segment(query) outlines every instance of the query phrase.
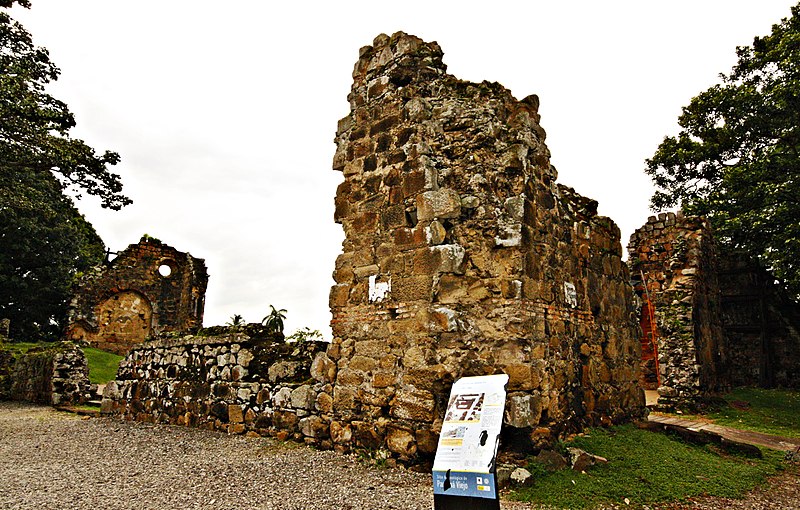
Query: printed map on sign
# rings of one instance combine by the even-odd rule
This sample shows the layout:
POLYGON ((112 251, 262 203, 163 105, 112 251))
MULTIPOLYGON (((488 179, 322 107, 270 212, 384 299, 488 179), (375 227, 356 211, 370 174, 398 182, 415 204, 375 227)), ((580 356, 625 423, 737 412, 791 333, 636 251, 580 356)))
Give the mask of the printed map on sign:
POLYGON ((484 393, 472 393, 470 394, 464 394, 452 395, 450 399, 445 417, 445 422, 479 422, 481 418, 481 413, 485 395, 484 393))

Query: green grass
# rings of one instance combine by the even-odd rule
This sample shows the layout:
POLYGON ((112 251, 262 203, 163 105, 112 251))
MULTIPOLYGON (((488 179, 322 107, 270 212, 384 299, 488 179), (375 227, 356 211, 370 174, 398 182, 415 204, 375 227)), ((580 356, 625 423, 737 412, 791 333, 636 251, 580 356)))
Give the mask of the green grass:
POLYGON ((11 352, 16 355, 25 353, 32 348, 48 345, 44 343, 28 342, 4 342, 1 347, 11 352))
POLYGON ((567 469, 550 473, 531 466, 537 475, 533 487, 519 489, 511 495, 514 499, 572 509, 593 508, 599 505, 612 503, 624 505, 627 497, 632 508, 659 502, 675 501, 702 495, 726 497, 739 497, 781 469, 782 452, 764 450, 764 459, 753 459, 716 453, 712 448, 687 444, 667 435, 641 430, 629 425, 607 429, 595 429, 567 444, 607 458, 608 464, 595 466, 584 474, 567 469))
POLYGON ((800 437, 800 391, 752 388, 738 388, 723 397, 729 405, 724 408, 709 413, 706 417, 721 425, 787 437, 800 437), (731 403, 746 403, 750 405, 741 410, 740 405, 732 406, 731 403))
MULTIPOLYGON (((87 359, 90 382, 94 384, 104 384, 115 379, 119 364, 123 357, 112 353, 89 347, 84 347, 83 350, 87 359)), ((43 343, 21 342, 4 342, 3 348, 12 352, 16 355, 24 354, 34 347, 46 347, 53 344, 43 343)))
POLYGON ((115 354, 100 350, 95 348, 85 347, 83 350, 86 356, 89 368, 89 378, 91 383, 96 384, 104 384, 115 379, 119 364, 123 357, 115 354))

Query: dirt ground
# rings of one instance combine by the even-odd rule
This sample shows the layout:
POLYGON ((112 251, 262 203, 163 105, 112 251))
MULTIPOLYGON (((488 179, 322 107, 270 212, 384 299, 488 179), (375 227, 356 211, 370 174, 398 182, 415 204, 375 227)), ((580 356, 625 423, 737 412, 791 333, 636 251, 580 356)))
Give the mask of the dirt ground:
MULTIPOLYGON (((0 402, 0 508, 9 510, 48 509, 96 509, 241 508, 286 510, 309 509, 385 509, 420 510, 432 508, 431 476, 398 469, 383 469, 366 465, 356 457, 318 451, 298 445, 279 443, 269 439, 232 436, 195 429, 141 424, 102 418, 84 419, 46 407, 0 402)), ((654 508, 687 510, 692 509, 800 509, 800 466, 795 464, 782 474, 773 478, 766 487, 754 491, 741 500, 703 498, 680 504, 662 505, 654 508)), ((521 510, 542 507, 502 500, 502 510, 521 510)))

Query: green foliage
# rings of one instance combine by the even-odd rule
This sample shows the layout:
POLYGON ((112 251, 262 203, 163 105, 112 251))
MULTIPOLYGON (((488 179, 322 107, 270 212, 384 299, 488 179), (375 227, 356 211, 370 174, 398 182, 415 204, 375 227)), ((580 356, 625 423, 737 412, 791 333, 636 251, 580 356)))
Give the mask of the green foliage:
POLYGON ((96 384, 104 384, 116 379, 117 370, 123 357, 116 354, 89 347, 84 347, 83 350, 86 357, 89 370, 89 378, 91 383, 96 384))
POLYGON ((721 456, 710 448, 690 445, 669 436, 638 429, 630 425, 609 429, 592 429, 586 436, 576 438, 570 445, 607 458, 608 464, 595 466, 584 474, 567 469, 550 473, 539 473, 532 487, 517 490, 513 495, 515 499, 573 509, 591 508, 610 503, 624 505, 626 497, 633 508, 660 502, 676 501, 702 495, 738 498, 781 468, 779 452, 765 451, 763 461, 731 456, 721 456))
POLYGON ((226 324, 228 326, 236 330, 244 328, 245 322, 242 315, 238 314, 234 314, 226 324))
POLYGON ((267 329, 267 333, 283 335, 284 325, 284 321, 286 317, 287 310, 283 309, 278 310, 272 305, 270 305, 271 311, 267 316, 262 319, 262 324, 267 329))
POLYGON ((70 199, 63 194, 59 184, 52 174, 32 172, 18 168, 4 168, 0 175, 0 317, 10 318, 10 338, 33 340, 58 336, 62 329, 72 284, 77 274, 103 262, 105 246, 93 228, 77 210, 70 199))
POLYGON ((12 169, 45 174, 53 172, 60 177, 62 186, 73 186, 100 198, 104 207, 118 209, 130 203, 129 199, 121 194, 122 186, 119 176, 109 171, 108 167, 119 162, 118 154, 108 151, 99 155, 82 141, 69 136, 70 129, 75 126, 75 119, 66 104, 45 93, 46 84, 58 79, 60 71, 50 60, 47 50, 34 45, 30 34, 5 12, 0 12, 0 162, 3 172, 12 169))
POLYGON ((729 248, 740 249, 761 260, 787 287, 797 298, 800 292, 800 194, 800 95, 800 4, 792 8, 792 16, 774 25, 771 35, 755 38, 752 46, 737 48, 738 61, 729 75, 721 75, 722 83, 712 87, 692 99, 679 118, 681 129, 677 137, 666 137, 648 162, 646 171, 659 189, 650 200, 654 210, 679 205, 687 213, 707 216, 724 245, 729 248))
POLYGON ((11 352, 16 355, 26 354, 30 349, 37 347, 42 347, 43 344, 35 342, 4 342, 2 346, 3 349, 11 352))
POLYGON ((297 342, 299 343, 311 341, 319 341, 323 340, 323 337, 319 330, 312 330, 307 327, 303 327, 285 338, 287 342, 297 342))
MULTIPOLYGON (((20 339, 37 339, 57 336, 61 332, 71 285, 78 274, 102 261, 104 246, 94 230, 64 193, 67 189, 80 190, 100 198, 104 207, 119 209, 131 201, 121 193, 120 177, 107 169, 119 161, 119 155, 110 151, 99 156, 81 140, 69 137, 69 131, 76 123, 66 104, 45 93, 46 86, 57 79, 60 71, 50 60, 47 50, 34 46, 30 34, 4 11, 0 11, 0 318, 11 318, 11 336, 20 339)), ((14 4, 14 0, 0 1, 0 7, 8 8, 14 4)), ((30 2, 19 0, 18 5, 28 7, 30 2)))
POLYGON ((146 233, 141 236, 141 237, 140 241, 143 242, 147 241, 158 244, 162 244, 162 241, 159 239, 146 233))

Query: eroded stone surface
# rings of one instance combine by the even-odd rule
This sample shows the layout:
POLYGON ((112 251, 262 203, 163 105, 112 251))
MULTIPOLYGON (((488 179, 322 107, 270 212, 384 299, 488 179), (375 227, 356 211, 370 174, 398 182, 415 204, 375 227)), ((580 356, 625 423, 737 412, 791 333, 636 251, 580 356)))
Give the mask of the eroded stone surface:
POLYGON ((696 217, 662 213, 651 217, 646 224, 632 235, 628 248, 636 292, 644 303, 641 316, 642 326, 643 386, 659 391, 659 405, 667 407, 693 407, 713 393, 718 393, 729 386, 729 373, 725 341, 722 328, 717 269, 717 257, 716 246, 707 221, 696 217))
POLYGON ((138 244, 131 245, 113 260, 82 279, 70 305, 67 338, 74 341, 84 341, 103 350, 123 354, 152 335, 168 332, 191 332, 202 326, 205 293, 208 277, 204 261, 181 252, 152 238, 143 237, 138 244))
MULTIPOLYGON (((333 167, 346 177, 337 190, 335 218, 347 235, 336 263, 330 301, 334 339, 327 356, 337 364, 333 410, 337 422, 359 421, 369 424, 387 415, 403 430, 403 444, 436 431, 451 384, 459 377, 509 372, 513 393, 505 422, 532 443, 584 425, 626 420, 641 415, 643 402, 638 382, 638 348, 627 269, 622 264, 618 229, 611 220, 596 215, 596 203, 557 183, 539 122, 537 96, 517 100, 499 83, 467 83, 447 74, 439 46, 402 33, 376 38, 372 46, 363 47, 353 73, 349 115, 339 122, 333 167), (392 282, 382 287, 378 300, 376 282, 392 282)), ((389 440, 378 426, 374 431, 381 443, 389 440)), ((396 444, 397 431, 391 433, 393 451, 403 450, 396 444)))

